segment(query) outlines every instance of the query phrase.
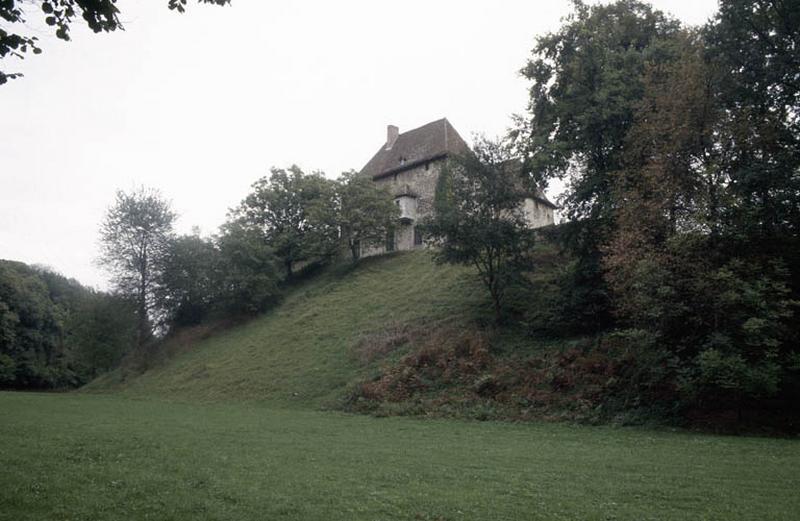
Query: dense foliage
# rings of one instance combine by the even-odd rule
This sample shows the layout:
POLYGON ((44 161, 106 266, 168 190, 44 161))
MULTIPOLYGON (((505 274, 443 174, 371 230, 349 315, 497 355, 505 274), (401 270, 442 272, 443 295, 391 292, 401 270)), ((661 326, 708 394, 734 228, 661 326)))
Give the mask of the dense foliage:
POLYGON ((291 278, 298 263, 307 262, 311 260, 329 258, 337 252, 339 233, 334 202, 336 184, 319 173, 305 174, 297 165, 287 169, 272 168, 270 176, 261 178, 253 184, 252 190, 233 213, 232 220, 247 229, 257 231, 283 261, 287 276, 291 278))
POLYGON ((381 188, 369 177, 360 175, 354 171, 343 173, 336 185, 336 194, 337 222, 340 228, 342 241, 350 252, 353 263, 359 259, 362 245, 372 243, 380 243, 392 229, 399 215, 399 210, 390 194, 381 188))
MULTIPOLYGON (((623 0, 608 5, 588 6, 580 3, 558 32, 539 39, 532 59, 522 73, 532 81, 529 117, 514 134, 538 179, 566 178, 570 181, 563 202, 570 222, 557 233, 576 278, 550 282, 555 303, 569 302, 585 316, 593 309, 596 329, 627 328, 641 351, 659 351, 667 366, 650 367, 654 377, 669 382, 675 392, 668 398, 692 406, 742 407, 750 400, 779 396, 788 399, 796 374, 798 327, 794 318, 800 294, 799 243, 800 209, 800 95, 797 82, 800 2, 721 1, 719 14, 700 30, 687 29, 642 2, 623 0)), ((581 328, 558 331, 562 334, 580 332, 581 328)))
POLYGON ((39 389, 69 387, 84 383, 116 364, 135 342, 135 317, 132 306, 121 298, 89 289, 72 280, 45 269, 10 261, 0 261, 0 388, 32 388, 39 389))
POLYGON ((577 1, 573 12, 558 31, 538 38, 532 57, 521 72, 530 82, 529 119, 516 130, 521 152, 528 162, 536 182, 545 182, 553 178, 566 179, 569 187, 561 203, 563 216, 571 222, 561 233, 563 241, 577 254, 566 285, 573 292, 562 300, 570 305, 561 310, 579 319, 582 331, 593 332, 608 326, 608 293, 603 280, 600 250, 612 228, 613 199, 611 176, 621 165, 625 137, 632 123, 636 106, 643 90, 642 73, 647 62, 659 62, 668 56, 663 43, 678 31, 679 23, 644 3, 633 0, 625 0, 603 5, 589 6, 577 1))

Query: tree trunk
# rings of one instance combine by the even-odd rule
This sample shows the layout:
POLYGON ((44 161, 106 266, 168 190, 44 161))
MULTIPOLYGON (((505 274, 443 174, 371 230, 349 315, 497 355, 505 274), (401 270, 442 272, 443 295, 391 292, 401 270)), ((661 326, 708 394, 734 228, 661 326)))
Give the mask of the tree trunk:
POLYGON ((147 255, 146 248, 143 248, 140 270, 140 280, 137 297, 138 331, 137 345, 143 346, 147 339, 149 331, 147 312, 147 260, 147 255))

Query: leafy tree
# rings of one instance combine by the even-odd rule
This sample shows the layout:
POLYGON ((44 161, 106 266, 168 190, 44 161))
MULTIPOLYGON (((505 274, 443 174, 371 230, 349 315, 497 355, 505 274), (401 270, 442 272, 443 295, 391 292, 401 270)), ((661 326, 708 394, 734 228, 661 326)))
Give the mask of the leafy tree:
POLYGON ((354 170, 342 175, 337 184, 337 208, 338 212, 337 221, 341 230, 341 238, 346 244, 351 253, 353 262, 357 261, 360 255, 361 246, 371 241, 379 241, 384 239, 399 215, 399 210, 392 197, 387 191, 382 189, 370 178, 358 175, 354 170))
POLYGON ((287 170, 273 168, 269 177, 262 178, 253 184, 251 192, 234 212, 232 217, 242 226, 256 230, 262 234, 263 239, 283 262, 288 277, 292 278, 294 265, 298 262, 329 258, 336 252, 339 232, 337 224, 334 200, 335 194, 335 184, 319 173, 306 174, 296 165, 287 170))
POLYGON ((62 369, 63 344, 62 339, 63 310, 50 299, 47 285, 35 271, 22 263, 3 261, 0 265, 0 339, 0 353, 6 356, 1 360, 4 386, 26 388, 44 388, 61 386, 68 377, 62 369))
POLYGON ((65 362, 75 375, 75 383, 80 384, 89 381, 116 366, 127 352, 135 345, 137 325, 135 307, 132 302, 119 296, 96 292, 88 292, 84 297, 72 303, 64 323, 64 340, 66 347, 65 362))
POLYGON ((664 288, 677 286, 681 280, 675 269, 682 264, 699 262, 695 267, 705 266, 710 259, 693 259, 694 251, 703 247, 713 247, 710 241, 722 233, 720 217, 722 208, 730 202, 725 199, 726 179, 719 167, 719 155, 714 146, 720 112, 713 93, 714 71, 704 62, 703 41, 687 31, 676 45, 677 58, 673 62, 648 65, 644 79, 644 94, 627 137, 622 165, 613 180, 613 195, 618 203, 613 215, 615 227, 605 251, 604 265, 607 279, 615 297, 615 308, 622 316, 632 320, 636 327, 666 327, 664 320, 672 316, 679 328, 685 317, 679 318, 686 306, 670 298, 664 288), (692 237, 691 242, 675 240, 680 235, 692 237), (660 291, 652 287, 656 281, 660 291))
POLYGON ((540 179, 571 177, 571 185, 565 201, 568 218, 597 220, 608 217, 612 206, 610 175, 619 169, 625 138, 633 120, 635 109, 643 93, 642 78, 646 61, 659 60, 665 52, 661 43, 672 38, 680 24, 644 3, 633 0, 622 0, 609 4, 588 6, 579 1, 574 2, 574 11, 558 31, 538 38, 532 57, 522 71, 523 76, 532 82, 530 89, 529 117, 517 130, 521 148, 526 152, 534 172, 540 179))
POLYGON ((562 206, 570 223, 560 234, 561 240, 577 257, 572 269, 572 282, 566 285, 576 290, 565 300, 574 302, 576 307, 567 313, 583 316, 585 325, 602 325, 609 305, 602 275, 602 248, 613 228, 614 195, 612 178, 622 165, 625 140, 644 90, 643 76, 647 62, 659 62, 670 58, 670 42, 680 27, 679 23, 647 4, 633 0, 621 0, 608 4, 587 5, 580 1, 574 1, 574 11, 558 31, 538 38, 531 58, 521 72, 531 82, 528 118, 520 121, 514 133, 522 155, 526 157, 537 183, 543 184, 553 178, 570 179, 562 206))
POLYGON ((113 366, 133 345, 136 320, 129 303, 116 297, 81 286, 77 281, 66 278, 45 268, 28 266, 22 263, 10 261, 0 261, 0 388, 52 388, 76 386, 86 382, 113 366))
POLYGON ((157 190, 140 188, 130 193, 117 191, 115 204, 109 208, 100 229, 101 243, 101 255, 98 262, 111 273, 114 286, 119 293, 135 301, 138 320, 137 343, 142 346, 152 335, 151 313, 157 313, 156 294, 171 240, 173 223, 176 217, 169 204, 157 190))
MULTIPOLYGON (((30 12, 24 5, 28 5, 37 10, 41 11, 40 15, 48 26, 55 28, 56 37, 66 41, 70 40, 69 30, 79 15, 85 24, 96 33, 113 31, 124 28, 120 20, 116 0, 39 0, 28 2, 21 0, 2 0, 0 4, 0 19, 16 26, 25 26, 30 12)), ((42 53, 36 36, 7 31, 6 28, 0 28, 0 60, 9 57, 23 58, 25 53, 30 52, 37 54, 42 53)), ((168 0, 169 9, 184 12, 188 0, 168 0)), ((20 73, 7 73, 0 70, 0 86, 10 79, 21 77, 20 73)), ((201 3, 223 5, 228 4, 231 0, 197 0, 201 3)))
MULTIPOLYGON (((731 123, 740 111, 748 112, 745 91, 736 87, 737 78, 707 45, 708 28, 702 33, 684 32, 672 42, 672 61, 648 64, 644 77, 644 94, 626 138, 621 168, 613 182, 615 228, 605 253, 604 266, 619 318, 630 327, 646 330, 678 360, 682 386, 689 398, 700 403, 734 403, 740 410, 745 399, 769 396, 778 392, 796 354, 791 324, 795 305, 788 282, 791 276, 780 256, 793 250, 791 243, 775 234, 782 227, 785 235, 791 219, 781 220, 781 226, 770 224, 757 193, 745 190, 737 162, 751 154, 779 162, 782 155, 759 150, 752 140, 733 138, 731 123), (731 91, 745 98, 734 104, 730 101, 731 91)), ((774 186, 786 196, 795 189, 786 177, 774 186)), ((763 175, 757 161, 750 162, 751 175, 763 175)), ((755 45, 754 38, 737 46, 755 45)))
POLYGON ((800 233, 800 110, 800 81, 796 72, 800 69, 800 54, 797 49, 800 41, 800 1, 738 0, 722 0, 718 13, 705 29, 709 60, 720 70, 721 76, 715 88, 723 110, 718 147, 725 152, 722 156, 722 166, 731 181, 730 187, 739 208, 730 216, 733 224, 747 234, 762 241, 761 245, 778 254, 786 250, 785 245, 774 243, 774 237, 790 235, 797 238, 800 233))
POLYGON ((504 299, 509 286, 531 267, 529 254, 534 242, 534 232, 528 228, 523 212, 523 204, 526 193, 520 173, 520 164, 512 160, 508 146, 486 140, 477 143, 473 154, 468 154, 451 161, 440 175, 434 214, 426 219, 421 225, 428 237, 438 248, 435 253, 437 261, 474 266, 491 297, 497 322, 502 320, 504 299))
POLYGON ((220 253, 213 241, 205 239, 196 233, 172 238, 166 252, 158 284, 157 297, 159 308, 163 310, 169 323, 175 325, 188 325, 200 323, 216 305, 221 292, 222 272, 232 267, 223 265, 220 253))
POLYGON ((234 221, 222 226, 222 232, 217 241, 222 269, 218 271, 221 277, 220 283, 219 304, 226 312, 237 314, 241 313, 250 314, 265 310, 279 300, 281 292, 280 283, 282 279, 281 262, 270 246, 266 244, 260 231, 244 226, 234 221))

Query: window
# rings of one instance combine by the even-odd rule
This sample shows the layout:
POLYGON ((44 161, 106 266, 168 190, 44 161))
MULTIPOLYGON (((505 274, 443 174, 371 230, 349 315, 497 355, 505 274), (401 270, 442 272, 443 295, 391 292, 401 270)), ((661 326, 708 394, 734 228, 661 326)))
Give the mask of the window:
POLYGON ((414 227, 414 245, 417 246, 422 245, 423 243, 422 235, 420 230, 416 227, 414 227))
POLYGON ((386 241, 386 248, 385 248, 387 252, 391 252, 395 250, 395 234, 393 229, 391 229, 387 232, 386 241))

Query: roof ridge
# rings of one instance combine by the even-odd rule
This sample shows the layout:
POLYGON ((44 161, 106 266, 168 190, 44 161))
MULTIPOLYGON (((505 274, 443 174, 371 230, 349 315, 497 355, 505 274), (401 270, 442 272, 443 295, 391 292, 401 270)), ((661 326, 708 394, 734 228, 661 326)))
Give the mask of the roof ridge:
POLYGON ((413 128, 400 133, 400 136, 401 135, 413 132, 422 129, 426 127, 433 126, 440 122, 445 121, 446 123, 447 119, 448 118, 444 117, 437 120, 432 121, 419 126, 420 127, 413 128))

